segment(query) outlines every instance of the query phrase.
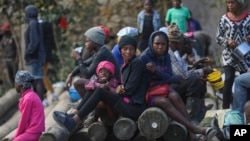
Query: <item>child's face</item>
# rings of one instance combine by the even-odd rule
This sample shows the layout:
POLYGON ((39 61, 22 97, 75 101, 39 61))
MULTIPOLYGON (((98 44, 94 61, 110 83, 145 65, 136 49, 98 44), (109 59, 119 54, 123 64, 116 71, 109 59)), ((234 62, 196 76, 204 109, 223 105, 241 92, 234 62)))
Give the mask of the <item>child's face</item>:
POLYGON ((111 77, 111 72, 107 69, 104 68, 100 69, 100 70, 98 74, 98 77, 99 81, 104 83, 108 81, 111 77))

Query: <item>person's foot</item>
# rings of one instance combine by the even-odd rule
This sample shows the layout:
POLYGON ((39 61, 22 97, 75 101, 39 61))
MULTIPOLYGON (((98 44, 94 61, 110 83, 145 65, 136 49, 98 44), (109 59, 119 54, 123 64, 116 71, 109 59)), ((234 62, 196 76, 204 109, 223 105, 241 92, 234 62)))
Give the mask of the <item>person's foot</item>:
POLYGON ((52 96, 52 102, 60 100, 59 99, 59 97, 57 93, 53 93, 52 96))
POLYGON ((68 103, 67 105, 70 107, 74 109, 77 109, 77 106, 80 104, 77 102, 73 102, 75 103, 68 103))
POLYGON ((70 133, 74 132, 77 128, 77 124, 72 117, 67 117, 67 116, 63 114, 59 114, 58 112, 54 112, 53 115, 54 120, 61 126, 66 128, 70 133))
POLYGON ((84 120, 84 127, 87 128, 93 123, 97 121, 98 121, 98 119, 95 115, 95 111, 93 111, 89 114, 88 115, 86 120, 84 120))
POLYGON ((42 102, 42 103, 44 107, 48 107, 49 105, 49 103, 46 97, 42 102))
POLYGON ((208 127, 204 129, 203 134, 204 135, 205 135, 207 140, 211 140, 217 133, 217 130, 211 127, 208 127))
POLYGON ((73 118, 75 114, 73 113, 67 114, 69 113, 59 111, 55 111, 53 112, 57 115, 61 115, 71 118, 73 118))

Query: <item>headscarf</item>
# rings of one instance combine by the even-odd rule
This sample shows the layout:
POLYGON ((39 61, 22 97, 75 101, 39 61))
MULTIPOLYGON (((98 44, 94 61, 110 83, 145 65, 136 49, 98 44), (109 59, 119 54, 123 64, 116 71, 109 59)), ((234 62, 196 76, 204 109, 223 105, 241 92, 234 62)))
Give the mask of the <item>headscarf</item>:
POLYGON ((20 86, 23 86, 23 88, 29 88, 31 87, 34 80, 34 79, 33 75, 29 72, 25 70, 19 70, 16 74, 15 79, 15 83, 20 86))
POLYGON ((245 3, 245 0, 236 0, 242 5, 246 4, 245 3))
POLYGON ((170 25, 169 25, 167 29, 168 29, 168 35, 169 41, 181 42, 183 39, 183 34, 182 33, 176 24, 172 24, 170 25))

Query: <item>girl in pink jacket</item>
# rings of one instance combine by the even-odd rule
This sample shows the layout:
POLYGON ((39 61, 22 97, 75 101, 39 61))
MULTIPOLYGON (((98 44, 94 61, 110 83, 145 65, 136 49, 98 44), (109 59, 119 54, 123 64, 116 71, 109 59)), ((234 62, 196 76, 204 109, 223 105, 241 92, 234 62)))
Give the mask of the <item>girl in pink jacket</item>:
POLYGON ((32 89, 32 84, 34 80, 32 75, 28 71, 22 70, 21 70, 16 73, 15 80, 15 87, 17 92, 21 94, 21 97, 19 103, 19 110, 21 113, 21 117, 18 125, 17 130, 14 136, 13 141, 38 141, 42 133, 45 129, 45 120, 44 109, 41 101, 39 97, 32 89))

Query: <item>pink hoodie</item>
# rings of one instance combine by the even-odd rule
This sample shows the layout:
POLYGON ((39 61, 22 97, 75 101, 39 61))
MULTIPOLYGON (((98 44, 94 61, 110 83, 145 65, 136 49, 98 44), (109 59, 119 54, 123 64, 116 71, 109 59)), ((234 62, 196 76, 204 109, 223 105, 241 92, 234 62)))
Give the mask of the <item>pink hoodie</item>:
POLYGON ((36 93, 31 89, 27 89, 22 95, 19 104, 19 109, 21 113, 21 118, 19 122, 17 130, 14 137, 14 141, 38 141, 43 131, 44 133, 45 129, 45 121, 44 108, 40 99, 36 93))

